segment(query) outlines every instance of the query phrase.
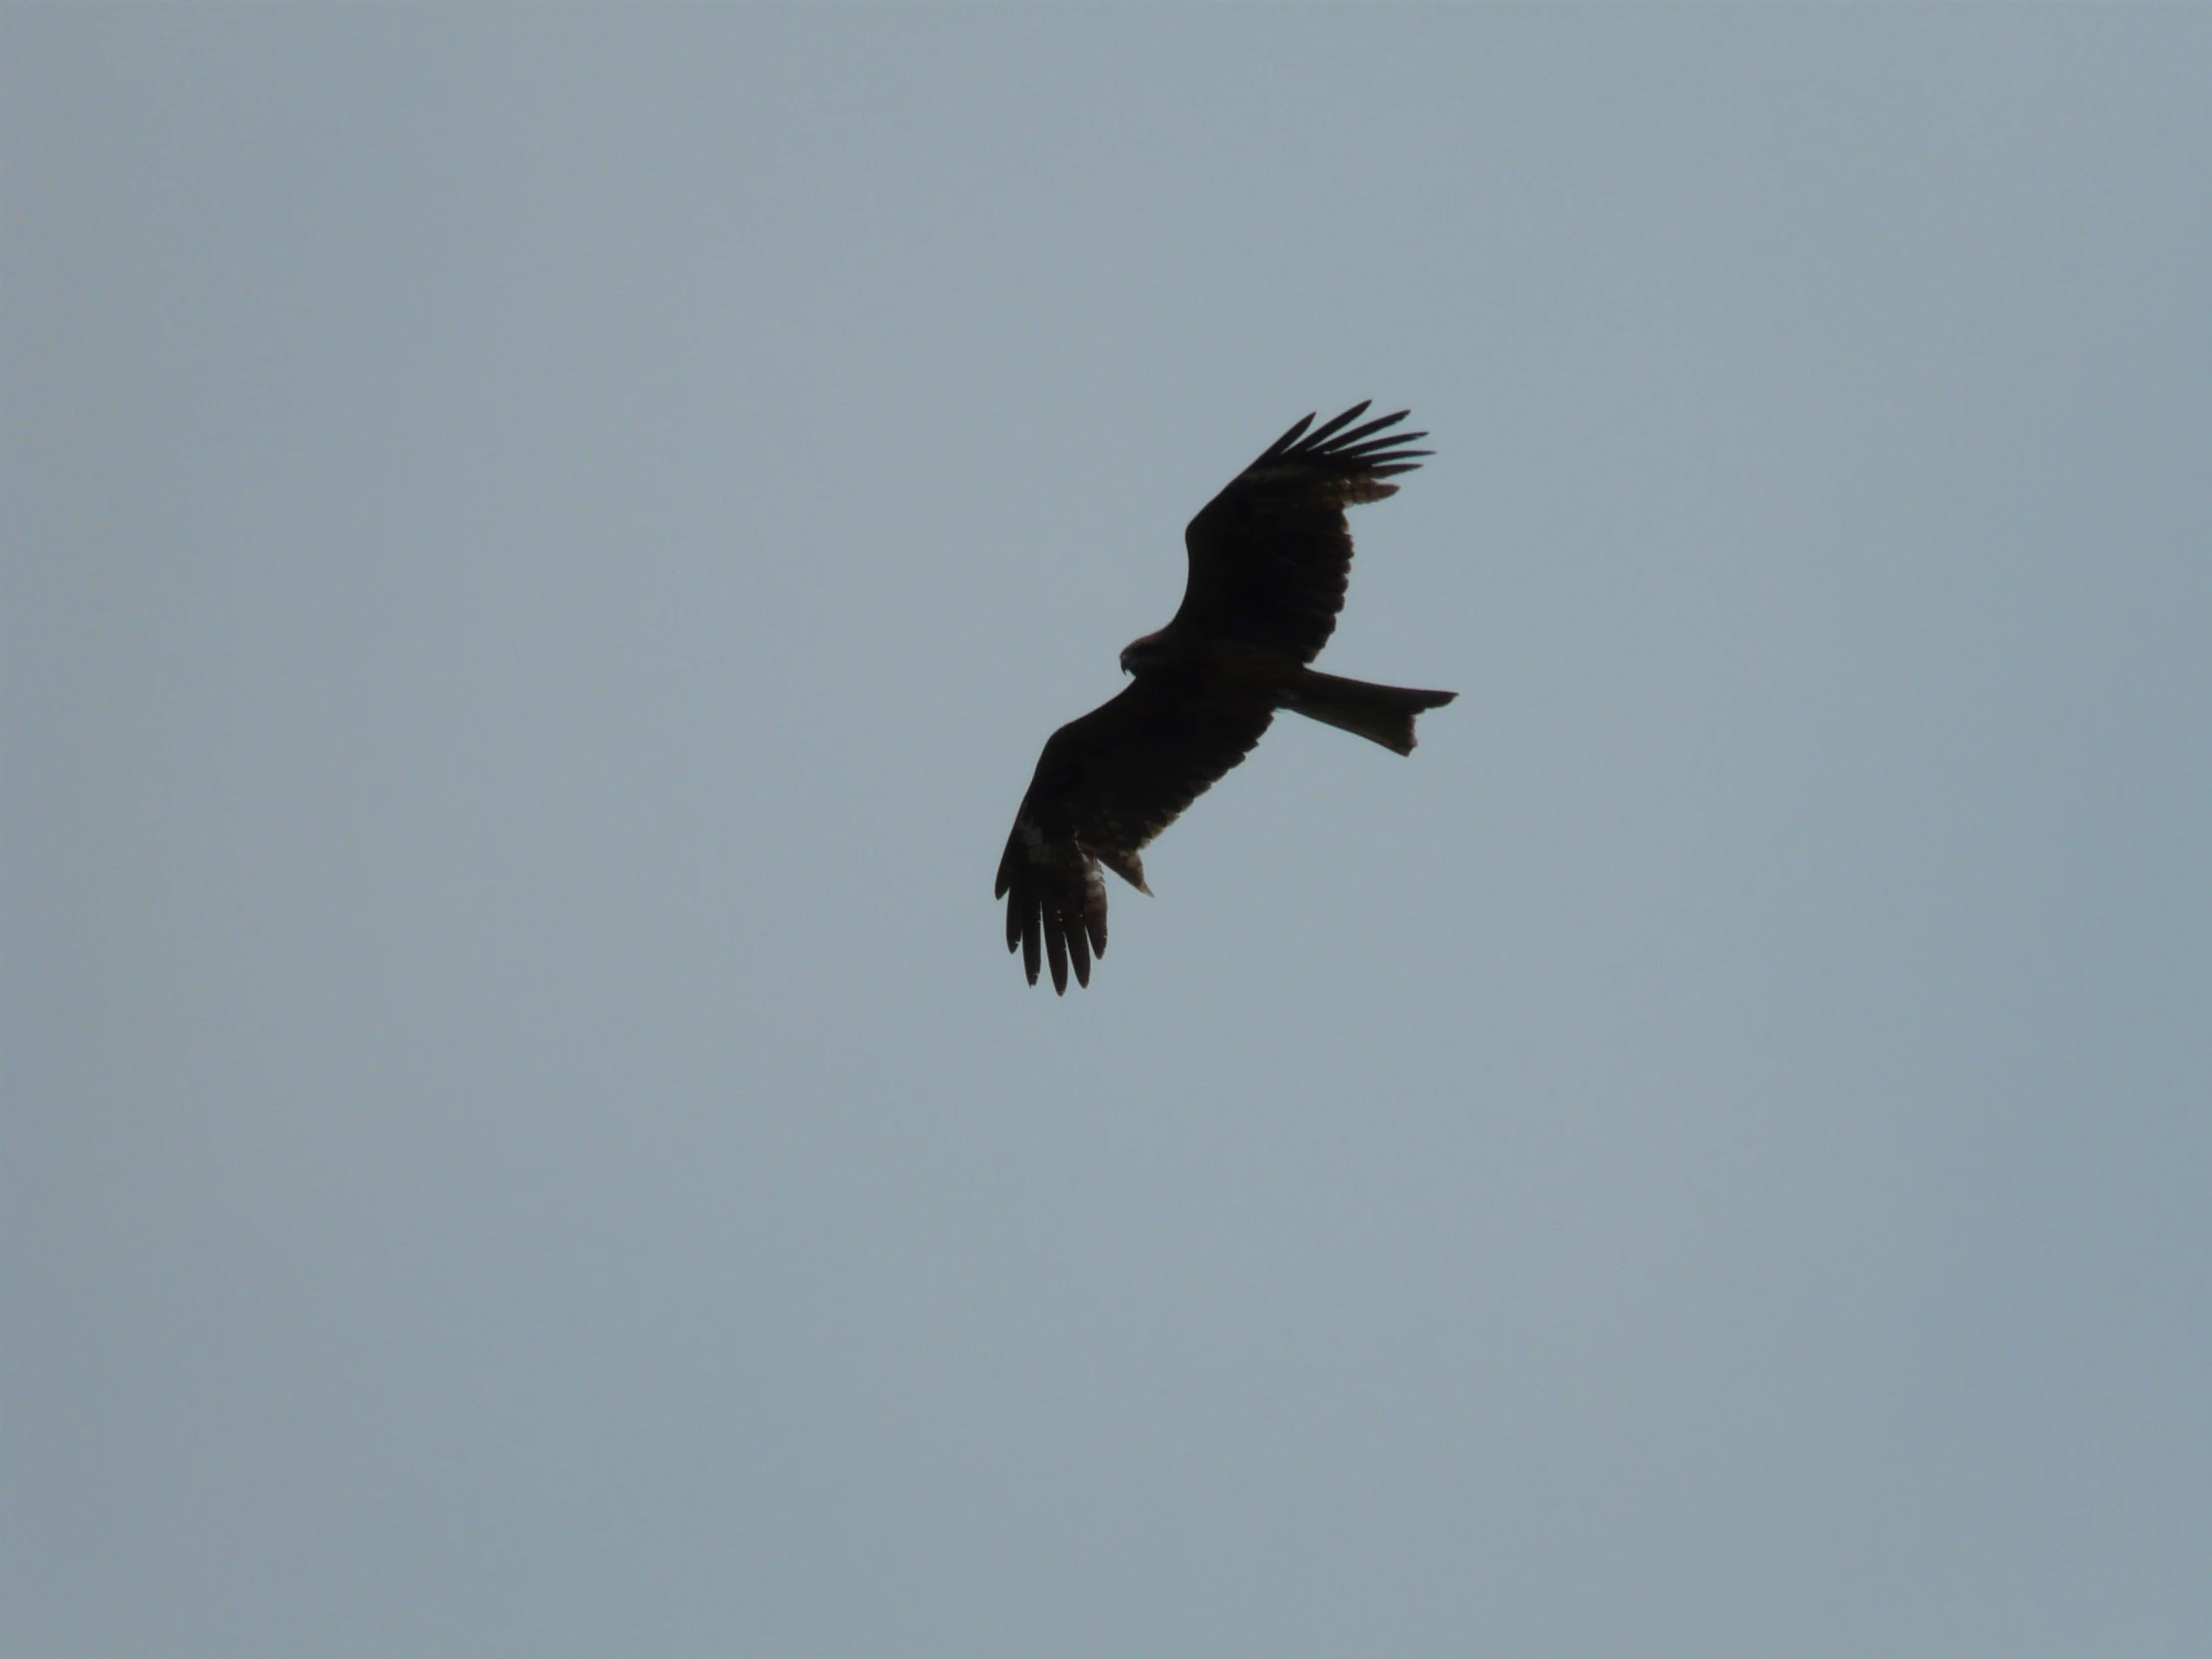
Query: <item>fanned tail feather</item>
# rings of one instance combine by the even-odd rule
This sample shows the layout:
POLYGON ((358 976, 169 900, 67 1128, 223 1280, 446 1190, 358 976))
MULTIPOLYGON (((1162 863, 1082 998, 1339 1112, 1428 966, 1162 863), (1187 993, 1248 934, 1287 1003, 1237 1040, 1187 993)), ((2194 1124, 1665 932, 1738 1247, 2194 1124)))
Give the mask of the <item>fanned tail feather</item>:
POLYGON ((1360 736, 1403 756, 1415 748, 1414 719, 1421 712, 1450 703, 1457 693, 1388 687, 1330 675, 1308 668, 1303 670, 1283 694, 1282 707, 1360 736))

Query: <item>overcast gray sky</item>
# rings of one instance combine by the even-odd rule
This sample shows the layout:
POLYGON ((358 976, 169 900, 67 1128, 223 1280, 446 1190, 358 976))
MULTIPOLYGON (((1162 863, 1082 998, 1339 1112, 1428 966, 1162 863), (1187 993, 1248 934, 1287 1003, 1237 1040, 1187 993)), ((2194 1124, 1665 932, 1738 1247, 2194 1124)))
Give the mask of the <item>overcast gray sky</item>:
POLYGON ((0 19, 5 356, 5 1647, 29 1659, 442 1655, 2202 1655, 2212 1636, 2212 14, 2204 10, 10 10, 0 19), (990 876, 1043 737, 1118 689, 1115 653, 1179 600, 1186 518, 1299 413, 1410 405, 1436 456, 1355 524, 1361 558, 1328 669, 1460 692, 1410 759, 1291 721, 1154 847, 1087 993, 1029 989, 1003 947, 990 876))

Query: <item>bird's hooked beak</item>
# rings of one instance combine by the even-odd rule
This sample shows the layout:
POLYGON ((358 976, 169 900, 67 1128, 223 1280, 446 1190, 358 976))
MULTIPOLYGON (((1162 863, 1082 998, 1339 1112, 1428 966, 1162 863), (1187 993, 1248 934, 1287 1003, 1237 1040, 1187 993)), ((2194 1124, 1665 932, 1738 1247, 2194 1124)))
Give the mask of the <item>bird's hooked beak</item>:
POLYGON ((1156 632, 1142 637, 1125 646, 1119 657, 1120 667, 1125 674, 1133 675, 1155 658, 1160 635, 1156 632))

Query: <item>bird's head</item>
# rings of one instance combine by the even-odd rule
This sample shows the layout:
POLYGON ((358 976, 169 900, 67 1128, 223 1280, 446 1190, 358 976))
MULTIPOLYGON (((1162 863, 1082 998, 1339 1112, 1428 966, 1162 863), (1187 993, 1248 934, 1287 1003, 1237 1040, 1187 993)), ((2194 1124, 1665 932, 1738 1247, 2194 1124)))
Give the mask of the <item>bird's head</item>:
POLYGON ((1125 674, 1135 675, 1160 662, 1165 656, 1161 643, 1161 634, 1157 632, 1142 637, 1128 644, 1120 654, 1120 666, 1125 674))

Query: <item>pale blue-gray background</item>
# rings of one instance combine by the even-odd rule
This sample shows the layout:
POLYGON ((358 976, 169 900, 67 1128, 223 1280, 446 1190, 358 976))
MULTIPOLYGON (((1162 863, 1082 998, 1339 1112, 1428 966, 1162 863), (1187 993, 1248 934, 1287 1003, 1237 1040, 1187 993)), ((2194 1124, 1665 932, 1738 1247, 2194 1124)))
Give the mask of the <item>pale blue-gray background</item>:
POLYGON ((24 1656, 2192 1654, 2212 1634, 2212 16, 2203 11, 1319 11, 10 12, 5 19, 5 1576, 0 1648, 24 1656), (1438 454, 1395 500, 1361 512, 1353 601, 1326 667, 1461 692, 1409 760, 1292 721, 1152 851, 1153 901, 1115 887, 1113 948, 1087 994, 1029 990, 1003 949, 989 877, 1040 740, 1118 687, 1114 653, 1176 603, 1184 519, 1297 414, 1369 396, 1413 409, 1438 454))

